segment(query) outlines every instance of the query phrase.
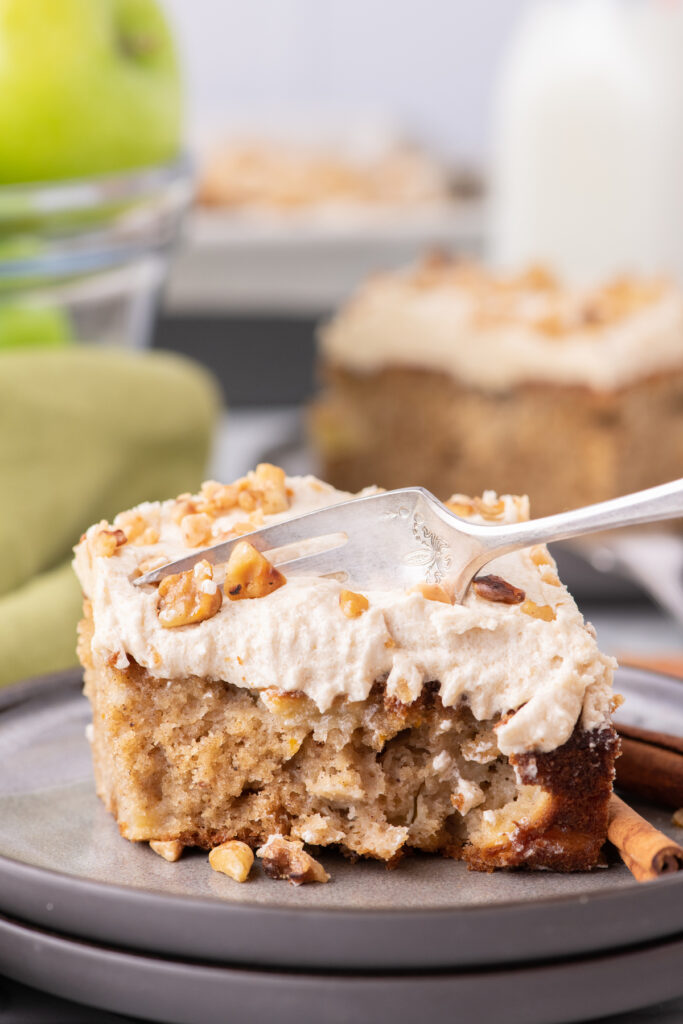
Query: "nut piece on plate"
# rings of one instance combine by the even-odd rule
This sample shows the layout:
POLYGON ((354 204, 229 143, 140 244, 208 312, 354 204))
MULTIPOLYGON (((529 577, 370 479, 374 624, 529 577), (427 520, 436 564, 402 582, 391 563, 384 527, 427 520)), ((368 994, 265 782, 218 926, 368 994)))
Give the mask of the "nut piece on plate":
POLYGON ((159 841, 153 840, 148 843, 152 851, 167 861, 173 863, 179 860, 183 852, 184 847, 183 843, 177 840, 165 841, 159 841))
POLYGON ((254 855, 250 847, 241 841, 230 840, 212 849, 209 854, 209 863, 213 870, 224 874, 238 882, 246 882, 254 861, 254 855))
POLYGON ((472 586, 476 594, 480 597, 490 601, 508 604, 520 604, 524 601, 526 596, 523 590, 509 583, 499 576, 491 574, 475 578, 472 582, 472 586))
POLYGON ((270 877, 274 879, 286 879, 296 886, 306 883, 315 882, 325 883, 329 881, 329 876, 321 864, 304 851, 302 841, 289 839, 276 834, 269 837, 267 842, 256 851, 258 857, 262 858, 264 871, 270 877))
POLYGON ((358 618, 369 606, 369 601, 364 595, 348 590, 341 590, 339 597, 339 601, 342 612, 348 618, 358 618))
POLYGON ((123 530, 119 529, 107 529, 107 523, 95 534, 93 544, 96 556, 111 557, 116 551, 116 550, 127 542, 127 537, 123 530))
POLYGON ((231 601, 264 597, 286 583, 286 578, 252 545, 246 541, 240 541, 232 550, 226 568, 224 590, 231 601))
POLYGON ((171 628, 200 622, 210 618, 218 612, 222 603, 222 594, 213 578, 212 566, 205 560, 200 560, 192 569, 182 573, 166 576, 159 585, 158 594, 158 615, 161 625, 167 628, 171 628))

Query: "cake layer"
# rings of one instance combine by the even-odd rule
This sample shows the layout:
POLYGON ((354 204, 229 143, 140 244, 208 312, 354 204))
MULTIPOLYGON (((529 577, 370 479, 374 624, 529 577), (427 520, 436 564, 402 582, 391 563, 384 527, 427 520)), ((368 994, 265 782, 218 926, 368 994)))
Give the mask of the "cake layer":
POLYGON ((503 491, 528 493, 537 517, 615 497, 679 477, 683 463, 683 369, 651 378, 617 391, 597 393, 586 388, 526 385, 502 396, 469 388, 444 373, 398 366, 363 374, 338 367, 326 368, 326 388, 314 408, 311 424, 324 475, 338 486, 355 491, 369 478, 390 489, 412 484, 416 479, 444 500, 457 486, 475 494, 494 478, 503 491))
POLYGON ((609 725, 589 732, 577 725, 568 741, 552 752, 504 756, 497 743, 497 718, 478 722, 468 706, 445 707, 433 682, 409 706, 388 695, 385 683, 376 683, 365 701, 341 701, 324 713, 305 695, 273 689, 259 692, 204 678, 159 679, 132 661, 124 669, 92 662, 92 608, 87 601, 78 650, 86 669, 86 692, 93 706, 93 751, 97 791, 128 840, 175 842, 209 848, 236 838, 255 847, 276 833, 319 846, 334 845, 352 855, 395 861, 406 849, 418 849, 467 860, 474 868, 518 867, 584 870, 596 864, 605 833, 617 736, 609 725))
MULTIPOLYGON (((214 579, 193 580, 203 610, 192 618, 173 618, 163 586, 134 587, 134 579, 142 572, 209 543, 351 497, 311 477, 285 479, 276 502, 256 472, 230 488, 211 483, 199 494, 160 504, 148 504, 89 530, 77 548, 75 566, 93 613, 92 662, 124 670, 133 662, 162 681, 204 678, 254 692, 303 693, 323 713, 341 701, 364 702, 379 681, 389 697, 408 705, 419 699, 425 687, 437 680, 443 707, 467 706, 478 721, 500 718, 496 739, 502 754, 553 750, 568 741, 577 725, 589 732, 608 722, 613 661, 603 656, 570 595, 558 580, 546 549, 532 549, 499 558, 486 568, 522 593, 517 603, 502 603, 472 588, 461 606, 399 589, 366 592, 360 608, 345 607, 344 585, 333 578, 293 578, 256 600, 232 592, 221 601, 214 579)), ((455 512, 482 522, 505 522, 526 516, 526 501, 487 492, 482 500, 456 499, 455 512)))
POLYGON ((465 386, 498 393, 529 383, 587 387, 596 392, 613 391, 643 378, 674 369, 683 370, 683 296, 678 288, 667 282, 622 278, 591 290, 565 289, 544 270, 531 270, 516 277, 498 275, 437 256, 417 267, 372 276, 320 334, 321 353, 327 364, 359 374, 374 373, 388 367, 409 367, 445 373, 465 386))

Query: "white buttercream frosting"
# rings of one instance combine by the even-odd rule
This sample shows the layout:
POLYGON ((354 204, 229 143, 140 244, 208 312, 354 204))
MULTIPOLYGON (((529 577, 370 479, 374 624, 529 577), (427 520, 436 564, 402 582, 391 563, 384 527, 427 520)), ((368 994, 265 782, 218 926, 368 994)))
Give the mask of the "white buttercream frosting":
MULTIPOLYGON (((154 544, 125 543, 110 558, 95 554, 98 526, 92 526, 76 549, 75 568, 84 591, 92 603, 94 623, 93 655, 124 667, 131 657, 156 677, 175 680, 194 674, 252 689, 275 688, 305 693, 324 711, 338 698, 363 701, 376 680, 387 680, 387 691, 407 703, 416 698, 427 681, 439 680, 441 698, 448 707, 465 700, 479 721, 515 711, 497 730, 499 747, 506 754, 533 749, 548 751, 566 742, 579 718, 586 729, 600 728, 608 720, 613 661, 600 653, 593 635, 566 589, 543 581, 549 566, 537 566, 528 551, 500 557, 486 569, 524 590, 529 601, 555 609, 552 622, 526 615, 521 605, 496 604, 470 591, 463 605, 452 605, 398 589, 365 591, 370 607, 356 618, 347 618, 340 606, 341 583, 331 578, 293 578, 266 597, 224 602, 219 612, 205 622, 165 629, 158 619, 156 586, 137 587, 132 584, 139 563, 180 557, 190 552, 172 515, 175 502, 141 504, 136 511, 157 524, 160 539, 154 544)), ((267 524, 348 499, 349 495, 309 477, 288 478, 292 506, 286 513, 264 516, 267 524)), ((246 514, 237 508, 215 520, 214 537, 220 537, 246 514)), ((524 504, 506 497, 503 522, 517 519, 524 504)))
POLYGON ((321 332, 321 350, 328 361, 358 372, 372 372, 388 366, 409 366, 448 373, 466 385, 499 392, 528 382, 585 386, 597 391, 618 389, 640 379, 683 366, 683 298, 677 286, 660 281, 647 282, 622 279, 593 290, 562 288, 545 273, 531 271, 516 278, 496 277, 472 266, 438 262, 426 266, 373 276, 321 332))

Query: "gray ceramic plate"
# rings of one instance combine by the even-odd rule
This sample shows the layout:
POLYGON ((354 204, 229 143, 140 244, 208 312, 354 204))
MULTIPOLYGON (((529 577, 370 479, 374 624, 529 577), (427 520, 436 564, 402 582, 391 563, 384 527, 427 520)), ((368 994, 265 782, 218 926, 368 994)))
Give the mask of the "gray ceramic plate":
MULTIPOLYGON (((80 676, 74 672, 10 688, 0 698, 0 910, 34 924, 87 939, 167 955, 260 966, 353 970, 458 968, 583 955, 677 935, 683 922, 683 873, 644 886, 636 884, 622 864, 587 874, 511 873, 477 874, 457 862, 424 856, 409 858, 393 873, 374 861, 352 865, 333 854, 321 857, 334 879, 329 885, 296 888, 266 879, 259 871, 251 882, 241 885, 210 870, 205 853, 191 853, 174 865, 155 856, 146 845, 126 843, 94 794, 88 745, 84 735, 90 707, 80 693, 80 676)), ((683 731, 683 685, 666 677, 624 668, 619 674, 616 688, 625 694, 632 721, 683 731)), ((669 827, 670 813, 651 809, 646 813, 661 827, 669 827)))
POLYGON ((0 918, 0 971, 20 981, 89 1005, 169 1024, 223 1024, 227 1021, 249 1024, 276 1021, 280 1024, 360 1024, 371 1021, 391 1021, 395 1024, 422 1024, 426 1021, 448 1021, 452 1024, 486 1024, 503 1019, 506 1024, 568 1024, 644 1006, 683 994, 683 939, 678 939, 602 956, 513 968, 434 973, 364 974, 307 973, 241 969, 134 954, 65 938, 0 918))

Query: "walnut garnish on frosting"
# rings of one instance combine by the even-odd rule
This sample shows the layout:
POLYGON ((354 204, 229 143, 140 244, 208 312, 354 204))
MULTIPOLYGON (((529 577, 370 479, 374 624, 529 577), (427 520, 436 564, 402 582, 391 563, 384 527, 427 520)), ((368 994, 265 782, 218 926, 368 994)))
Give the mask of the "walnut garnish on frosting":
POLYGON ((266 843, 256 851, 258 857, 262 859, 265 873, 272 879, 286 879, 295 886, 307 883, 316 882, 327 883, 330 877, 320 863, 308 854, 303 848, 303 843, 299 840, 289 839, 277 834, 269 837, 266 843))
POLYGON ((419 593, 427 600, 449 604, 453 603, 451 597, 443 586, 439 584, 420 583, 409 589, 408 593, 419 593))
POLYGON ((232 550, 226 568, 224 590, 231 601, 260 598, 274 591, 286 583, 286 578, 252 545, 246 541, 239 541, 232 550))
POLYGON ((346 617, 351 619, 360 617, 369 607, 369 601, 364 595, 348 590, 341 590, 339 597, 339 601, 342 612, 346 617))
POLYGON ((485 520, 496 520, 501 518, 505 512, 505 503, 503 499, 499 499, 491 492, 485 492, 481 498, 474 498, 474 502, 476 510, 485 520))
POLYGON ((201 513, 215 519, 237 508, 252 513, 260 510, 263 514, 276 514, 286 511, 290 505, 290 498, 287 490, 285 473, 283 469, 268 463, 262 463, 244 477, 231 484, 222 484, 215 481, 206 481, 202 486, 198 499, 194 501, 190 495, 182 495, 177 501, 174 517, 177 522, 181 522, 184 516, 196 513, 201 513))
POLYGON ((474 504, 467 496, 461 495, 453 495, 449 500, 445 502, 446 506, 457 516, 464 518, 469 518, 476 514, 476 509, 474 504))
POLYGON ((546 566, 551 564, 551 558, 546 548, 540 544, 531 548, 529 552, 532 561, 538 566, 546 566))
POLYGON ((533 600, 527 599, 521 605, 521 611, 527 615, 548 622, 554 621, 556 618, 555 610, 549 605, 538 605, 533 600))
POLYGON ((283 469, 268 463, 260 463, 255 470, 247 475, 247 489, 256 498, 257 504, 265 514, 274 514, 286 511, 290 505, 290 501, 287 491, 285 473, 283 469))
POLYGON ((201 622, 212 617, 220 610, 222 603, 222 594, 213 578, 212 568, 208 561, 200 560, 192 569, 182 573, 167 576, 159 583, 157 612, 161 625, 167 629, 201 622))
POLYGON ((205 513, 189 513, 182 518, 180 525, 183 538, 187 546, 192 547, 200 547, 208 545, 212 537, 212 530, 213 520, 205 513))
POLYGON ((129 543, 137 545, 153 545, 159 541, 160 531, 160 522, 158 514, 147 516, 137 510, 131 510, 118 514, 115 520, 115 526, 123 530, 129 543))
POLYGON ((513 585, 499 576, 492 574, 478 577, 472 581, 472 587, 478 596, 489 601, 512 605, 524 602, 526 596, 525 591, 513 585))
POLYGON ((122 529, 114 528, 110 528, 108 523, 104 520, 93 537, 93 547, 96 555, 104 557, 110 557, 116 553, 117 549, 127 543, 128 538, 122 529))

